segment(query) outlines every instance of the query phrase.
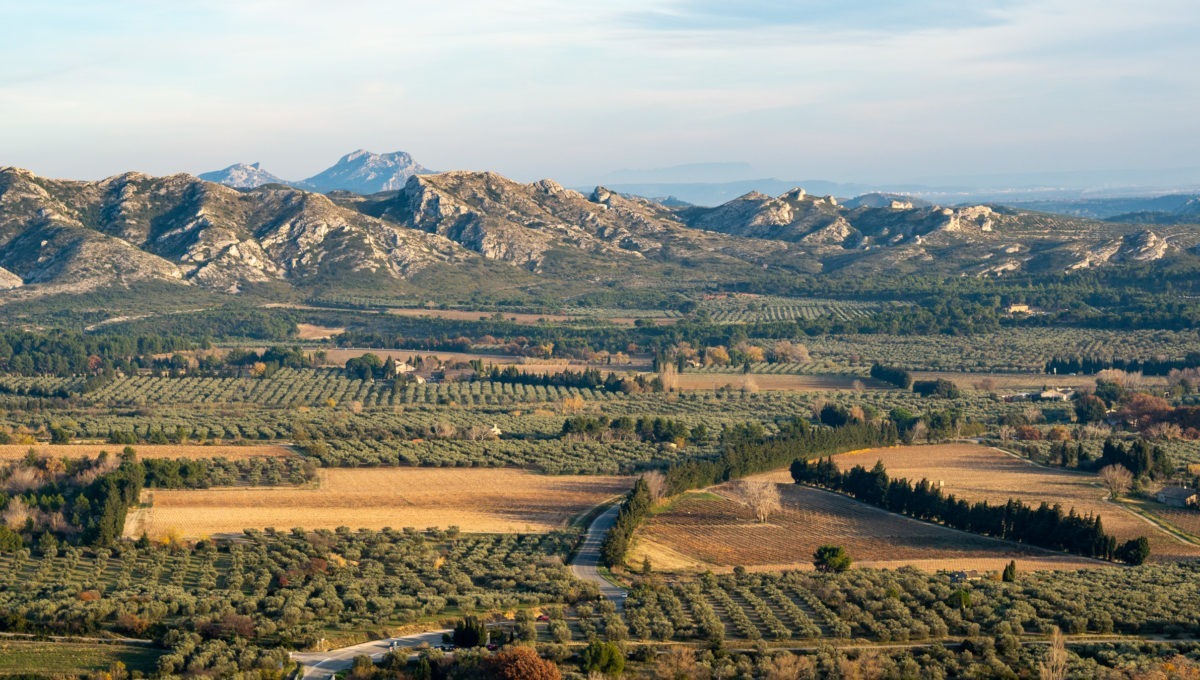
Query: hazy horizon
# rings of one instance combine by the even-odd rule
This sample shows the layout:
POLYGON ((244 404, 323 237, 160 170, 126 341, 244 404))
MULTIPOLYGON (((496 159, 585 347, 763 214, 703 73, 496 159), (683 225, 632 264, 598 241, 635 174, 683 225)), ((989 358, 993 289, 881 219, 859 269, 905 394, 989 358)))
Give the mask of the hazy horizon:
POLYGON ((940 0, 909 3, 749 2, 730 7, 712 0, 621 1, 592 8, 529 0, 506 4, 467 1, 438 4, 366 2, 340 6, 267 0, 234 4, 66 3, 10 6, 0 34, 0 103, 9 119, 0 134, 0 165, 16 165, 48 176, 93 179, 133 170, 156 174, 212 172, 235 162, 260 162, 265 169, 289 180, 312 176, 352 149, 405 150, 431 169, 490 169, 524 181, 550 177, 568 185, 593 183, 616 173, 697 164, 743 164, 755 177, 901 185, 984 176, 1147 176, 1195 183, 1200 79, 1191 65, 1200 61, 1200 7, 1176 0, 1101 7, 1075 0, 1036 3, 990 0, 965 6, 940 0))

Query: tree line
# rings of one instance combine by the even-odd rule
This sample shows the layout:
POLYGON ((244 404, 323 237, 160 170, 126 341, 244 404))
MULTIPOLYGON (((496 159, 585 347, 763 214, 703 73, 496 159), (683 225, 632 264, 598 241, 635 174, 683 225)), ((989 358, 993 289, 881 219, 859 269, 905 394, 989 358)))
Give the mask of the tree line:
MULTIPOLYGON (((784 424, 778 434, 768 437, 757 423, 728 428, 722 432, 723 449, 716 459, 692 460, 671 466, 665 473, 661 484, 668 496, 713 485, 782 467, 799 456, 816 457, 858 449, 892 445, 899 439, 894 423, 849 423, 839 427, 814 426, 806 420, 797 418, 784 424)), ((602 560, 609 567, 623 564, 632 534, 648 514, 653 498, 643 476, 627 495, 615 525, 609 532, 602 547, 602 560)))
POLYGON ((1094 558, 1140 564, 1148 557, 1146 539, 1134 539, 1118 547, 1116 539, 1104 532, 1100 516, 1081 516, 1073 508, 1065 514, 1059 505, 1051 506, 1043 502, 1036 509, 1013 498, 1002 505, 991 505, 985 501, 970 503, 951 494, 944 495, 941 488, 924 479, 915 484, 906 479, 890 479, 880 461, 870 471, 859 464, 843 473, 830 458, 813 461, 797 458, 789 468, 795 482, 829 489, 892 512, 974 533, 1094 558))
POLYGON ((608 435, 629 439, 635 437, 644 441, 660 443, 705 443, 709 440, 708 428, 702 423, 693 428, 681 421, 660 417, 642 417, 635 420, 627 416, 610 419, 606 416, 589 416, 581 415, 565 419, 561 432, 562 436, 576 436, 591 439, 601 439, 608 435))
POLYGON ((115 462, 105 452, 91 460, 73 460, 30 457, 15 462, 2 472, 11 485, 18 480, 28 489, 10 496, 0 491, 0 508, 8 526, 0 525, 0 549, 13 550, 35 542, 42 552, 56 552, 60 540, 96 546, 110 546, 122 535, 128 508, 136 504, 146 478, 146 469, 128 448, 115 462))
POLYGON ((69 331, 34 332, 9 330, 0 332, 0 372, 26 376, 52 375, 57 376, 92 375, 115 370, 131 371, 153 355, 193 349, 200 345, 194 341, 177 335, 138 336, 91 335, 69 331))
POLYGON ((878 380, 891 384, 896 387, 903 390, 907 390, 911 388, 913 384, 913 379, 912 374, 905 370, 876 363, 870 368, 870 376, 878 380))
POLYGON ((1161 358, 1134 359, 1092 356, 1054 357, 1045 363, 1044 372, 1048 374, 1094 374, 1103 370, 1116 369, 1128 372, 1139 372, 1144 375, 1157 376, 1167 376, 1174 370, 1184 370, 1200 366, 1200 352, 1190 352, 1184 359, 1165 359, 1161 358))

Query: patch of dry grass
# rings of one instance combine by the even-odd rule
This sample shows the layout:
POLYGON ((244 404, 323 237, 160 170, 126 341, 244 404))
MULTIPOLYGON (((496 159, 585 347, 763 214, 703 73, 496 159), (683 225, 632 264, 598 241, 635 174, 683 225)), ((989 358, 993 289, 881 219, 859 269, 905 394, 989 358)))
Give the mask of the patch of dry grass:
POLYGON ((632 486, 631 478, 608 476, 546 476, 515 469, 457 468, 359 468, 322 470, 318 488, 272 488, 248 487, 199 490, 147 490, 143 499, 151 506, 131 512, 124 533, 136 537, 144 531, 153 538, 176 532, 188 537, 241 532, 243 528, 335 528, 341 526, 371 529, 413 527, 417 528, 457 526, 465 532, 543 532, 563 527, 573 517, 632 486))
MULTIPOLYGON (((131 446, 140 458, 197 459, 213 458, 242 459, 265 457, 285 457, 297 455, 290 447, 279 445, 203 445, 196 444, 178 445, 156 445, 143 444, 131 446)), ((33 445, 0 445, 0 460, 16 460, 24 458, 29 450, 33 449, 38 455, 45 455, 57 458, 92 458, 104 450, 111 455, 121 454, 126 445, 114 444, 73 444, 55 445, 40 443, 33 445)))
POLYGON ((678 387, 683 390, 712 390, 728 385, 736 389, 775 391, 852 391, 860 386, 864 389, 882 389, 881 383, 853 375, 803 375, 781 374, 730 374, 692 373, 688 372, 678 375, 678 387))
MULTIPOLYGON (((655 569, 669 571, 729 569, 738 564, 753 570, 811 569, 812 553, 823 544, 842 545, 860 566, 889 567, 916 565, 929 569, 998 569, 1014 558, 1027 569, 1076 569, 1100 564, 1090 560, 1061 556, 1048 551, 969 534, 896 515, 836 494, 792 484, 780 484, 784 510, 771 516, 765 523, 757 523, 750 509, 722 495, 688 493, 676 500, 668 511, 653 517, 640 532, 629 562, 637 566, 647 556, 655 569)), ((712 488, 718 494, 729 493, 728 484, 712 488)))
MULTIPOLYGON (((1145 519, 1107 500, 1107 492, 1099 486, 1095 475, 1042 467, 996 449, 972 444, 944 444, 929 446, 896 447, 861 451, 834 456, 834 461, 843 468, 859 464, 869 468, 881 460, 890 477, 942 482, 944 492, 972 502, 985 500, 994 505, 1015 498, 1035 507, 1043 502, 1061 505, 1065 512, 1073 507, 1078 513, 1099 515, 1106 531, 1121 541, 1145 535, 1151 540, 1152 560, 1172 560, 1200 556, 1200 547, 1187 544, 1156 527, 1145 519)), ((790 476, 785 469, 766 475, 777 481, 790 481, 790 476)))

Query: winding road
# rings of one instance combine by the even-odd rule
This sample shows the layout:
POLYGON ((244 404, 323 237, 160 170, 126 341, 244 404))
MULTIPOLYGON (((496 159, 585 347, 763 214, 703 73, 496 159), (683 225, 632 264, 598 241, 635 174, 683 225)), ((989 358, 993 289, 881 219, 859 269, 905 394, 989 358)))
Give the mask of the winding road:
MULTIPOLYGON (((408 648, 417 647, 425 643, 434 646, 441 644, 443 633, 449 633, 450 629, 442 629, 402 637, 381 639, 324 652, 291 653, 291 658, 301 664, 300 678, 307 680, 318 680, 335 677, 336 673, 350 669, 356 656, 367 655, 377 662, 385 655, 393 643, 398 647, 408 648)), ((597 516, 588 528, 585 539, 570 563, 571 570, 577 578, 595 583, 604 597, 614 602, 618 610, 623 609, 626 591, 607 580, 599 572, 601 544, 607 531, 615 524, 620 506, 613 505, 597 516)))
POLYGON ((576 578, 594 583, 598 586, 602 595, 614 603, 619 611, 623 609, 625 598, 627 591, 604 578, 599 571, 601 561, 600 549, 605 536, 615 523, 620 509, 620 504, 615 504, 596 517, 588 529, 585 540, 570 563, 571 569, 576 578))
POLYGON ((443 633, 450 633, 450 628, 394 638, 388 638, 323 652, 292 653, 291 658, 301 664, 301 672, 298 677, 306 679, 316 679, 333 678, 337 673, 351 668, 354 658, 361 655, 368 655, 375 661, 379 661, 386 654, 393 642, 397 647, 412 648, 427 643, 432 646, 441 645, 443 633))

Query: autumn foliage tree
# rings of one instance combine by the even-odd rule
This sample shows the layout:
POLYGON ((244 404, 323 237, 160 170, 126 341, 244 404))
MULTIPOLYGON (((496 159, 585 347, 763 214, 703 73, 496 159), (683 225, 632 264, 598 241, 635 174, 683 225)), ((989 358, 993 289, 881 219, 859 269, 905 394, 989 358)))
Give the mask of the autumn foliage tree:
POLYGON ((491 664, 494 675, 502 680, 558 680, 562 677, 557 666, 551 661, 541 658, 533 648, 526 646, 518 646, 506 649, 492 658, 491 664))

